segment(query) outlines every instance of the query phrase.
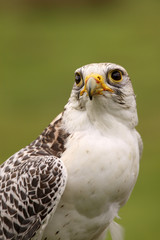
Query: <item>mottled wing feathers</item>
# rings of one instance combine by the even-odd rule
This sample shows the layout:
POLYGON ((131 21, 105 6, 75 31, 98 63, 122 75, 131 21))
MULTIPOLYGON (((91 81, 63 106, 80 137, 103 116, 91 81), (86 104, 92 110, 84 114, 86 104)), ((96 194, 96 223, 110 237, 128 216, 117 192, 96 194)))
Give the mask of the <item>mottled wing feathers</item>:
POLYGON ((31 157, 26 161, 22 162, 21 164, 14 168, 4 174, 1 168, 0 181, 0 240, 6 240, 10 239, 15 240, 21 239, 22 240, 28 240, 32 238, 45 220, 48 214, 55 211, 65 187, 67 176, 66 170, 61 160, 53 156, 34 156, 36 157, 31 157))

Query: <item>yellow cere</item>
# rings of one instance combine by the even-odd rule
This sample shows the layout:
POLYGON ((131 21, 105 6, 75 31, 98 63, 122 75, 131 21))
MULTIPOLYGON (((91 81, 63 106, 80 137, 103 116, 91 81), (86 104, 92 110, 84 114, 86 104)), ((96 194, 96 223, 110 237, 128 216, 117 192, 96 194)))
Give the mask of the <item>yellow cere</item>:
POLYGON ((93 78, 96 82, 97 86, 96 87, 95 94, 100 94, 101 96, 103 91, 108 91, 113 92, 113 90, 107 86, 107 85, 104 81, 104 77, 98 74, 93 73, 93 74, 88 75, 85 79, 85 85, 83 89, 80 93, 81 97, 84 93, 85 92, 87 92, 88 93, 86 88, 87 82, 90 78, 93 78))

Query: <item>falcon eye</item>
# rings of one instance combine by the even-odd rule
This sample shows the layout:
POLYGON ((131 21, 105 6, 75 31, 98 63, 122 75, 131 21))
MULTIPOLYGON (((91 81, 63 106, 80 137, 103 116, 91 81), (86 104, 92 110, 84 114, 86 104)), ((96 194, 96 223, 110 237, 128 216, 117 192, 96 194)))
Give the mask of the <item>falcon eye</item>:
POLYGON ((78 73, 76 73, 75 76, 75 82, 78 87, 80 87, 82 83, 82 79, 80 74, 78 73))
POLYGON ((114 70, 110 72, 109 75, 109 80, 111 80, 113 82, 118 82, 122 81, 122 72, 119 70, 114 70))

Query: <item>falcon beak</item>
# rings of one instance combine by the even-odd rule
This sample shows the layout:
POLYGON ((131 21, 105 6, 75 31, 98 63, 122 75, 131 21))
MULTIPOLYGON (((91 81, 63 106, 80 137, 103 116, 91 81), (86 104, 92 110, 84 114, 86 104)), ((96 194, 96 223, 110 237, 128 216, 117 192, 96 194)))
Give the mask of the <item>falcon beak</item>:
POLYGON ((92 75, 88 75, 85 79, 85 84, 84 88, 80 93, 80 95, 83 95, 84 92, 87 92, 90 99, 91 101, 93 96, 94 95, 100 95, 104 94, 101 92, 106 91, 114 92, 113 91, 113 90, 107 86, 105 82, 104 83, 104 79, 103 76, 102 76, 98 74, 90 74, 92 75))

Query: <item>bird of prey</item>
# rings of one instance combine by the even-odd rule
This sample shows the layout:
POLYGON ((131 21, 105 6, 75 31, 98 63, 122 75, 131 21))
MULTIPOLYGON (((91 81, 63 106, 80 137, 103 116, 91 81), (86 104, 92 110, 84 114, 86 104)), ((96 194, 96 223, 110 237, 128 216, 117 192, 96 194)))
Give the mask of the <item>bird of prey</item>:
POLYGON ((75 82, 68 102, 65 106, 63 112, 55 118, 36 140, 16 153, 12 156, 0 166, 0 240, 27 240, 31 239, 38 240, 105 240, 107 229, 111 230, 112 239, 117 240, 121 239, 121 232, 118 226, 113 219, 118 216, 118 211, 127 201, 131 193, 136 182, 139 170, 139 162, 143 146, 141 138, 135 127, 138 122, 135 97, 131 82, 126 70, 119 65, 111 63, 94 63, 83 66, 75 71, 75 82))

